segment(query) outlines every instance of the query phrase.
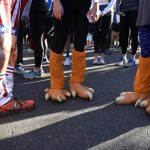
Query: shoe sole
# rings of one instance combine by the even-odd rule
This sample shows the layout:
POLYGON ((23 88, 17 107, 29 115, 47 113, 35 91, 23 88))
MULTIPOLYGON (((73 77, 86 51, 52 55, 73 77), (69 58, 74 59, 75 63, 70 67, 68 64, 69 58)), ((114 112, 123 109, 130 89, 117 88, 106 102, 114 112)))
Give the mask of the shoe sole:
POLYGON ((125 66, 126 63, 120 64, 115 63, 117 64, 114 65, 119 66, 125 66))
POLYGON ((70 66, 72 64, 64 64, 64 66, 70 66))
POLYGON ((132 66, 128 65, 124 65, 124 67, 133 67, 137 65, 130 65, 132 66))
POLYGON ((99 65, 99 63, 95 63, 97 64, 92 64, 95 65, 99 65))
POLYGON ((45 76, 43 74, 42 76, 38 76, 30 77, 24 77, 23 75, 23 78, 28 79, 41 78, 45 76))
POLYGON ((25 72, 20 73, 22 72, 14 72, 17 74, 21 75, 25 73, 25 72))
POLYGON ((99 63, 99 65, 106 65, 103 63, 99 63))

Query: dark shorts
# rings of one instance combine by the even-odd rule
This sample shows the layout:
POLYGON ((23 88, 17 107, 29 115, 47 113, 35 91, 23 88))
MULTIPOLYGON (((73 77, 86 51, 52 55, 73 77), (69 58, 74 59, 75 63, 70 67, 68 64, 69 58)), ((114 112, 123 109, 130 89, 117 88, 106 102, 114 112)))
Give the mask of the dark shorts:
POLYGON ((121 31, 120 30, 120 24, 114 23, 112 23, 112 31, 117 32, 121 31))
POLYGON ((73 17, 72 18, 69 26, 68 33, 69 34, 74 34, 75 30, 75 21, 73 17))

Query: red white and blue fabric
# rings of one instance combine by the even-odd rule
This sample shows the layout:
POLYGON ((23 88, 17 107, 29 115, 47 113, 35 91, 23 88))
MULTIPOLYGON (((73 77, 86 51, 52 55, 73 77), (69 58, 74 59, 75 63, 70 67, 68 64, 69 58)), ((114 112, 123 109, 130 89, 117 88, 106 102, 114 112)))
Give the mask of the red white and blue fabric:
POLYGON ((21 10, 22 12, 24 8, 28 1, 29 0, 0 0, 0 34, 9 33, 11 32, 12 34, 16 35, 18 26, 19 25, 19 21, 21 10))

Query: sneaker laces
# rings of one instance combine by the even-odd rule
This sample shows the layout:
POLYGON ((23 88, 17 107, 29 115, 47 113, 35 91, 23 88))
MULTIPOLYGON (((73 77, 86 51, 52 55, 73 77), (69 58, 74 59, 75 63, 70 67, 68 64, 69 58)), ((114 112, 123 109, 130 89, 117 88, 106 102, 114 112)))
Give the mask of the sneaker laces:
POLYGON ((24 67, 22 66, 18 66, 18 69, 24 71, 24 67))

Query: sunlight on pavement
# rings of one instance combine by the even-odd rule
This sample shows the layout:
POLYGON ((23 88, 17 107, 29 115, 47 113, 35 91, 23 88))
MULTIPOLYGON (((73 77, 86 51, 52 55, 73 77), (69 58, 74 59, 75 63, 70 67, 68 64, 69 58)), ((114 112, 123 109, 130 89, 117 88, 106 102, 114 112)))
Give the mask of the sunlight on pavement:
POLYGON ((83 114, 99 110, 105 108, 110 105, 114 103, 115 102, 111 102, 100 106, 95 106, 90 108, 86 108, 75 111, 64 111, 56 113, 44 115, 43 116, 39 116, 32 118, 17 121, 0 125, 0 139, 4 139, 17 136, 28 133, 32 131, 34 131, 41 128, 48 126, 52 124, 57 123, 70 118, 75 117, 79 115, 83 115, 83 114))
MULTIPOLYGON (((31 57, 27 56, 29 57, 24 57, 23 60, 26 61, 30 60, 34 60, 34 56, 31 57)), ((86 53, 90 53, 94 52, 94 50, 86 50, 86 53)), ((27 52, 25 53, 31 53, 31 51, 27 52)), ((89 57, 92 59, 94 59, 94 57, 89 57)), ((70 53, 70 57, 72 54, 73 53, 70 53)), ((63 54, 64 57, 66 54, 63 54)), ((86 59, 89 60, 89 59, 90 58, 86 59)), ((28 66, 27 64, 26 66, 28 66)))
POLYGON ((111 149, 122 150, 124 149, 129 150, 149 150, 150 140, 149 141, 150 131, 149 133, 150 129, 150 126, 148 125, 149 126, 139 127, 135 128, 119 136, 104 142, 97 145, 88 149, 89 150, 113 150, 111 149))
MULTIPOLYGON (((111 70, 121 67, 119 66, 115 66, 115 63, 110 63, 112 64, 107 64, 104 66, 98 65, 96 66, 86 67, 86 73, 95 73, 93 72, 107 73, 109 71, 113 71, 111 70), (106 72, 101 72, 104 71, 106 72)), ((34 83, 38 83, 47 81, 51 80, 48 78, 50 77, 50 73, 45 73, 43 77, 37 81, 27 82, 19 84, 22 85, 26 85, 34 83), (49 79, 44 79, 47 78, 49 79)), ((64 75, 67 75, 64 77, 69 77, 70 73, 71 75, 71 70, 66 70, 68 71, 64 71, 64 75)))

